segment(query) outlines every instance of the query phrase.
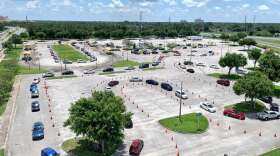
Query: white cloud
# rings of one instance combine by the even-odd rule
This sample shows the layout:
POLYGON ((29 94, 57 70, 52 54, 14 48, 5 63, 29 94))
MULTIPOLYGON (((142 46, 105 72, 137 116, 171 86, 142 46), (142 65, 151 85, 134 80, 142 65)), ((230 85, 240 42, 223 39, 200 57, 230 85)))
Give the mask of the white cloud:
POLYGON ((39 5, 40 1, 38 0, 29 0, 31 1, 27 1, 26 6, 27 9, 34 9, 39 7, 39 5))
POLYGON ((243 4, 242 6, 243 8, 247 8, 251 5, 247 3, 245 4, 243 4))
POLYGON ((270 9, 267 5, 263 4, 264 5, 259 5, 258 8, 258 10, 262 11, 266 11, 270 9))
POLYGON ((66 6, 72 6, 73 4, 71 0, 63 0, 63 5, 66 6))
POLYGON ((124 7, 124 4, 120 1, 122 0, 112 0, 112 1, 109 5, 109 7, 116 8, 120 8, 124 7))
POLYGON ((188 7, 201 7, 206 5, 209 1, 210 0, 182 0, 182 4, 183 4, 188 7))
POLYGON ((214 9, 217 10, 221 10, 221 7, 217 6, 215 6, 214 9))
POLYGON ((173 6, 177 4, 176 0, 164 0, 162 1, 168 4, 168 5, 173 6))

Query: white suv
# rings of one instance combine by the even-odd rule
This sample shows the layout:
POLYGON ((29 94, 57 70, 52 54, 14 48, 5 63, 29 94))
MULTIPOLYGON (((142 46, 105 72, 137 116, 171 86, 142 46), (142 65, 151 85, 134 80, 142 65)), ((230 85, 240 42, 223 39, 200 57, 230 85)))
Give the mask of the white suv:
POLYGON ((183 99, 188 99, 187 95, 186 94, 183 90, 181 91, 182 90, 177 90, 175 93, 176 96, 183 99))
POLYGON ((214 113, 216 112, 216 110, 214 106, 208 102, 201 102, 200 105, 201 108, 209 112, 214 113))

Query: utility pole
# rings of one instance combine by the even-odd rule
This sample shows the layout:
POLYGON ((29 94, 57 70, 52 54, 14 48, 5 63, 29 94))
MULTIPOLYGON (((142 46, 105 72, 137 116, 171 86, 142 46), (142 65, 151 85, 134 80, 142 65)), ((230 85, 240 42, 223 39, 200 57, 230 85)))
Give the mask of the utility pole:
POLYGON ((179 114, 179 119, 181 123, 181 119, 182 105, 182 96, 183 88, 182 90, 183 81, 181 81, 181 94, 180 101, 179 114))
POLYGON ((244 30, 246 34, 247 32, 247 16, 245 14, 245 18, 244 21, 245 19, 244 24, 244 30))
POLYGON ((253 32, 252 30, 254 36, 255 32, 255 28, 256 16, 254 14, 253 21, 253 32))
POLYGON ((143 12, 141 10, 139 15, 140 27, 140 36, 142 33, 142 29, 143 27, 142 22, 142 17, 143 19, 142 15, 143 17, 143 12))

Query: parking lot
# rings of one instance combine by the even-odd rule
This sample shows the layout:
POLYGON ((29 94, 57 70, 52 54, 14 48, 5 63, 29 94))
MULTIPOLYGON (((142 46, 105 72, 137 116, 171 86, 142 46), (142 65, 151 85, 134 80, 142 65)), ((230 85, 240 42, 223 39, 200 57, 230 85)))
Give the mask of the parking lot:
MULTIPOLYGON (((135 114, 132 117, 134 127, 131 129, 126 129, 124 143, 114 155, 129 155, 128 151, 131 141, 138 138, 144 140, 145 145, 140 155, 147 156, 167 156, 179 154, 184 156, 187 155, 222 155, 227 154, 231 156, 252 155, 258 155, 279 145, 280 141, 279 119, 265 122, 257 120, 254 114, 247 115, 246 120, 243 121, 223 116, 224 106, 242 101, 245 98, 235 95, 232 89, 232 81, 230 87, 226 87, 216 84, 216 79, 208 76, 209 73, 218 72, 226 73, 228 69, 213 69, 208 67, 213 64, 218 65, 218 61, 221 55, 224 55, 228 47, 215 40, 216 46, 212 47, 197 48, 196 56, 190 57, 191 49, 178 49, 182 56, 173 56, 172 54, 138 55, 128 53, 128 59, 140 62, 151 62, 157 57, 161 55, 165 56, 161 64, 164 68, 155 70, 146 71, 141 69, 105 75, 94 74, 89 76, 81 73, 82 69, 76 68, 72 68, 79 77, 61 79, 43 80, 39 84, 41 111, 32 114, 30 106, 32 100, 28 89, 33 79, 41 75, 26 76, 22 77, 19 93, 17 97, 14 123, 10 132, 9 147, 10 155, 14 156, 39 155, 40 150, 48 145, 58 150, 62 155, 66 155, 61 148, 61 144, 66 140, 76 136, 67 127, 63 127, 64 122, 68 116, 68 110, 73 102, 82 97, 86 97, 90 96, 92 91, 97 90, 104 90, 110 80, 116 80, 121 81, 119 85, 112 88, 113 92, 124 99, 128 110, 135 114), (166 82, 172 85, 174 90, 180 90, 180 83, 186 92, 189 99, 183 100, 182 114, 200 112, 207 117, 209 124, 209 128, 205 133, 199 134, 184 134, 176 133, 166 129, 157 122, 161 119, 178 115, 179 109, 179 99, 171 92, 164 91, 158 86, 153 86, 145 84, 145 82, 136 83, 128 82, 131 77, 138 77, 144 80, 153 79, 159 82, 166 82), (31 132, 32 124, 37 121, 44 122, 46 131, 45 138, 40 141, 32 141, 31 136, 31 132), (193 68, 196 72, 192 74, 181 68, 178 64, 186 59, 191 59, 196 63, 203 62, 207 67, 187 66, 187 68, 193 68), (213 104, 217 109, 217 113, 209 113, 199 107, 200 102, 207 101, 213 104), (200 56, 200 55, 211 50, 215 52, 214 56, 200 56), (24 151, 30 151, 27 155, 24 151), (47 90, 45 87, 46 82, 47 90)), ((37 46, 41 54, 41 64, 50 62, 50 55, 47 49, 47 44, 37 46)), ((151 42, 157 43, 172 42, 184 43, 184 40, 152 40, 151 42)), ((231 52, 245 53, 239 50, 244 47, 230 47, 231 52)), ((120 51, 117 55, 126 57, 120 51)), ((114 44, 122 44, 119 40, 114 44)), ((204 39, 204 43, 211 42, 204 39)), ((275 99, 278 103, 280 99, 275 99)), ((249 66, 253 63, 250 61, 249 66)))

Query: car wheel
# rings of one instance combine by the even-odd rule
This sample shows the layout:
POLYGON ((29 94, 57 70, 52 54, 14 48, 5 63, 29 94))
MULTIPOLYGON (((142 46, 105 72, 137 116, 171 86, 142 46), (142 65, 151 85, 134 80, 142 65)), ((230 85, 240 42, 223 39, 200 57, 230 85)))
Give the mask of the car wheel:
POLYGON ((265 120, 268 121, 268 118, 266 116, 265 120))

